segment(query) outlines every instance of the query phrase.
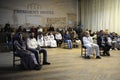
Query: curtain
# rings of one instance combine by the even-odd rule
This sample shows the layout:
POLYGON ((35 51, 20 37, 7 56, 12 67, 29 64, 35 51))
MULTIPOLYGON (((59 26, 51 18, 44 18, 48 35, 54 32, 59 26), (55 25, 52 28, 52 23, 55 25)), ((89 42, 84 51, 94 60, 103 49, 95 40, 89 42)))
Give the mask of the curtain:
POLYGON ((81 12, 80 10, 81 14, 80 12, 81 18, 81 22, 83 26, 84 29, 88 29, 94 31, 92 32, 103 30, 108 29, 109 32, 115 32, 119 34, 120 34, 120 0, 80 0, 80 8, 81 12))

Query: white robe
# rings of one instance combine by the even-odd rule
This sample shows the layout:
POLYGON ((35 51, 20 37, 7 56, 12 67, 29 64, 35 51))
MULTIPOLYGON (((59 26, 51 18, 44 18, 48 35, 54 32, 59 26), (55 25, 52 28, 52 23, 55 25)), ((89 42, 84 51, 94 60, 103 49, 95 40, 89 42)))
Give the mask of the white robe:
POLYGON ((45 47, 46 47, 50 46, 51 42, 49 36, 47 35, 43 37, 44 39, 45 47))
POLYGON ((38 34, 37 39, 38 45, 42 47, 45 46, 45 42, 43 38, 43 35, 41 35, 41 38, 38 34))
POLYGON ((54 40, 54 35, 49 35, 50 41, 50 47, 57 47, 57 43, 55 39, 54 40))

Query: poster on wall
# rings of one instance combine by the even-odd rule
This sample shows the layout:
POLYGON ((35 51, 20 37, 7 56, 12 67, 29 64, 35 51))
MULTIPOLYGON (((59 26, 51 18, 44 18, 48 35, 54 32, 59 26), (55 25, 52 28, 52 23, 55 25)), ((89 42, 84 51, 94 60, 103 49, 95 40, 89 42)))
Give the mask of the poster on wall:
POLYGON ((33 16, 26 16, 26 23, 30 23, 32 25, 41 25, 41 17, 40 16, 36 16, 32 15, 33 16))
POLYGON ((64 27, 66 24, 66 17, 56 17, 52 18, 47 18, 47 22, 48 24, 52 24, 53 26, 60 27, 64 27))

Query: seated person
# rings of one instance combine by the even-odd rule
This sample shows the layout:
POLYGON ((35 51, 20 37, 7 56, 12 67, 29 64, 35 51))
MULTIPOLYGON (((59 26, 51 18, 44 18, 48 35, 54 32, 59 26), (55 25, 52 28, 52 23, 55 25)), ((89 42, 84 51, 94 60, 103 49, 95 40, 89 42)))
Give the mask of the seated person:
POLYGON ((45 33, 43 37, 44 41, 45 48, 46 47, 51 47, 50 35, 49 37, 48 33, 45 33))
POLYGON ((70 35, 68 31, 66 31, 63 37, 64 37, 64 42, 68 44, 68 49, 72 49, 72 43, 70 35))
POLYGON ((97 42, 100 48, 101 47, 103 50, 103 56, 110 56, 110 53, 109 52, 111 47, 112 47, 111 43, 112 41, 108 34, 106 33, 102 33, 102 35, 97 38, 97 42))
POLYGON ((57 43, 52 32, 50 32, 48 36, 49 36, 50 42, 50 47, 57 47, 57 43))
POLYGON ((40 33, 37 35, 37 40, 38 44, 40 47, 44 47, 45 43, 44 38, 43 40, 43 35, 44 34, 40 33))
POLYGON ((112 41, 111 40, 112 46, 111 48, 114 50, 118 50, 119 46, 117 40, 118 38, 118 34, 114 32, 110 34, 110 37, 112 41))
POLYGON ((83 45, 87 48, 87 52, 86 56, 87 54, 86 58, 89 59, 90 59, 90 55, 92 54, 92 50, 95 49, 96 53, 96 59, 101 59, 99 52, 99 46, 97 44, 93 43, 93 40, 88 31, 87 32, 86 30, 85 35, 83 38, 83 45))
POLYGON ((43 53, 43 65, 49 65, 51 63, 47 62, 47 51, 39 46, 35 37, 35 34, 33 32, 29 35, 31 36, 27 39, 27 46, 28 50, 29 50, 34 53, 35 53, 35 55, 37 59, 37 60, 40 64, 39 59, 39 55, 38 54, 41 53, 43 53), (39 52, 39 53, 37 52, 40 51, 39 52), (38 50, 38 51, 37 51, 37 50, 38 50))
POLYGON ((29 52, 31 51, 26 50, 26 47, 25 42, 22 37, 22 33, 17 33, 15 38, 14 41, 14 47, 16 51, 16 54, 20 55, 20 56, 22 59, 23 67, 24 65, 25 69, 40 69, 41 66, 39 65, 34 54, 35 53, 29 52))
POLYGON ((73 44, 73 47, 76 48, 80 46, 81 42, 81 41, 78 37, 78 33, 77 35, 76 31, 72 31, 71 35, 71 39, 73 44))
POLYGON ((119 51, 120 49, 120 37, 119 35, 117 41, 118 45, 117 47, 119 51))
POLYGON ((60 47, 62 43, 62 36, 60 32, 58 32, 55 34, 55 38, 57 42, 57 46, 60 47))

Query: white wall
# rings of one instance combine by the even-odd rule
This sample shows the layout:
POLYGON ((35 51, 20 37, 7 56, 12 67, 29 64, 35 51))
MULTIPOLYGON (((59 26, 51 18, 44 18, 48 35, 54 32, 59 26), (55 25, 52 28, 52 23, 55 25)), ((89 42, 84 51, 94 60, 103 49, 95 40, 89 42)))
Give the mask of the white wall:
POLYGON ((6 23, 10 23, 13 24, 13 11, 11 10, 0 8, 0 24, 3 25, 6 23))
MULTIPOLYGON (((1 22, 0 23, 4 24, 4 23, 9 21, 10 24, 23 25, 27 24, 36 25, 40 25, 45 26, 47 23, 47 18, 57 18, 66 17, 66 25, 68 24, 67 15, 69 13, 75 14, 77 17, 77 0, 1 0, 0 5, 0 7, 2 7, 4 11, 4 8, 3 7, 10 9, 12 12, 12 13, 10 12, 3 11, 2 10, 3 14, 0 14, 0 16, 6 16, 4 17, 5 19, 5 20, 0 17, 1 18, 1 22), (54 13, 52 14, 48 13, 42 14, 44 13, 31 13, 33 14, 29 13, 20 13, 16 11, 17 12, 13 13, 15 11, 13 10, 19 10, 23 11, 21 10, 30 11, 50 11, 54 13)), ((78 20, 76 19, 77 20, 73 22, 75 22, 78 20)))

